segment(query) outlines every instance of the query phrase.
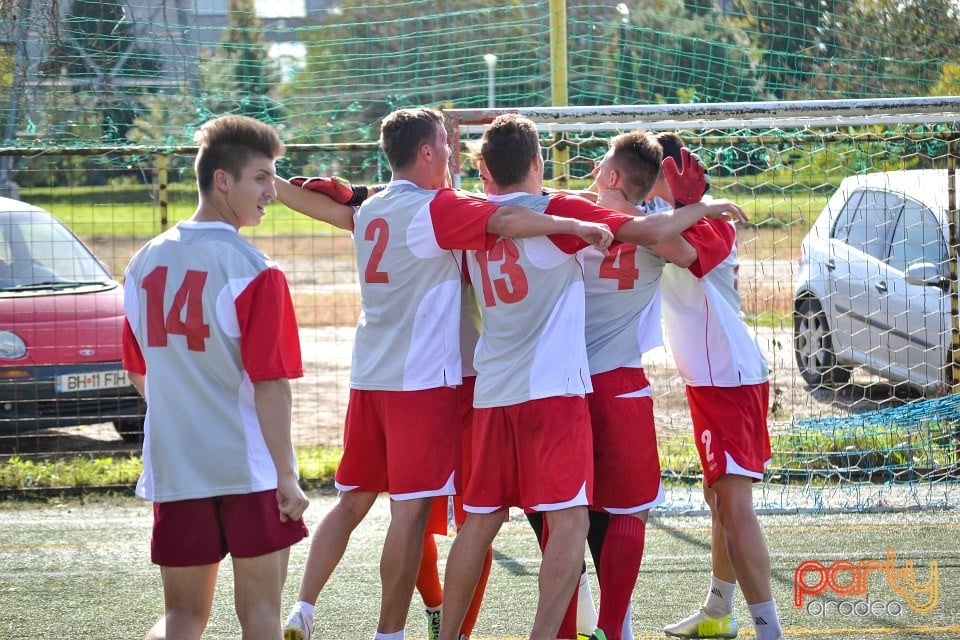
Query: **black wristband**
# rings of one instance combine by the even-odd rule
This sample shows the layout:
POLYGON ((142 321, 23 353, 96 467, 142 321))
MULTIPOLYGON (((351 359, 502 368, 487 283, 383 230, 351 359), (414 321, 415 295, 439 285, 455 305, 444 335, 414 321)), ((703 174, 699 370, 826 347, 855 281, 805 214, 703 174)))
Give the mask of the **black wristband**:
POLYGON ((352 197, 344 204, 354 207, 360 206, 368 197, 368 188, 363 185, 353 185, 351 188, 353 193, 352 197))

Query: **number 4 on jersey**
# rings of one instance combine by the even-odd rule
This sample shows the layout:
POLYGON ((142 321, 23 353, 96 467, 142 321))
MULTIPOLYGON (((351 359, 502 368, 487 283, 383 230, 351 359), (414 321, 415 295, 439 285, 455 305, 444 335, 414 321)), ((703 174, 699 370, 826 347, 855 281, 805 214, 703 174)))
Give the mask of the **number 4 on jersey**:
POLYGON ((626 290, 633 289, 640 274, 635 261, 636 246, 627 244, 616 244, 610 248, 608 253, 601 262, 598 274, 600 278, 615 280, 618 282, 618 290, 626 290))
POLYGON ((141 286, 147 292, 146 309, 147 343, 149 347, 167 347, 168 334, 181 335, 186 338, 187 346, 191 351, 205 351, 205 338, 210 336, 209 325, 204 323, 203 304, 202 294, 207 276, 206 272, 188 270, 175 294, 169 311, 164 315, 165 302, 164 298, 166 287, 168 267, 163 266, 155 269, 143 279, 141 286))

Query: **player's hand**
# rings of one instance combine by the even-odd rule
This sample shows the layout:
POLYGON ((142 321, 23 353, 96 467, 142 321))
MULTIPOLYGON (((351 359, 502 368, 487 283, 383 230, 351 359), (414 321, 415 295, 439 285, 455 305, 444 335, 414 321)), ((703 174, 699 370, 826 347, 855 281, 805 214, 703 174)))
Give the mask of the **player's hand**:
POLYGON ((300 519, 309 505, 309 500, 299 485, 295 477, 278 477, 278 486, 276 494, 280 517, 281 522, 294 521, 300 519))
POLYGON ((338 177, 310 177, 296 176, 289 179, 290 183, 301 188, 322 193, 338 203, 350 206, 358 206, 371 195, 369 189, 362 185, 353 185, 348 181, 338 177))
POLYGON ((704 168, 695 154, 690 153, 688 149, 681 147, 681 167, 677 167, 673 157, 668 157, 663 160, 661 170, 678 207, 692 204, 700 201, 707 190, 710 183, 704 168))
POLYGON ((605 252, 609 247, 613 241, 614 237, 610 229, 606 224, 577 220, 574 232, 579 237, 597 249, 605 252))
POLYGON ((704 217, 715 219, 728 219, 737 222, 748 222, 746 214, 740 206, 730 200, 724 199, 715 199, 709 198, 701 203, 707 204, 707 212, 704 217))

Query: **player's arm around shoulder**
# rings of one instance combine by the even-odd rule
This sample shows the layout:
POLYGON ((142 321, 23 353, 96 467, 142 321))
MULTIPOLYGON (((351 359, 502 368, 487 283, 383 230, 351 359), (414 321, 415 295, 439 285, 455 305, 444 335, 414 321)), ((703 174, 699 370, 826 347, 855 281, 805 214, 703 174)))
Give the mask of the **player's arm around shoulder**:
MULTIPOLYGON (((672 210, 635 218, 619 228, 615 236, 617 240, 629 242, 649 247, 662 243, 678 235, 704 217, 742 220, 746 219, 745 212, 737 205, 725 198, 699 202, 672 210)), ((610 208, 616 208, 616 204, 608 204, 610 200, 616 201, 616 190, 610 190, 601 195, 599 203, 610 208)))
POLYGON ((522 207, 506 205, 499 208, 488 221, 487 231, 502 236, 516 238, 555 235, 568 235, 578 237, 587 244, 602 250, 608 248, 614 236, 605 223, 588 221, 541 213, 522 207))
POLYGON ((352 231, 354 210, 352 206, 339 203, 323 192, 297 186, 285 179, 278 177, 275 180, 278 201, 293 210, 319 221, 327 223, 339 228, 352 231))

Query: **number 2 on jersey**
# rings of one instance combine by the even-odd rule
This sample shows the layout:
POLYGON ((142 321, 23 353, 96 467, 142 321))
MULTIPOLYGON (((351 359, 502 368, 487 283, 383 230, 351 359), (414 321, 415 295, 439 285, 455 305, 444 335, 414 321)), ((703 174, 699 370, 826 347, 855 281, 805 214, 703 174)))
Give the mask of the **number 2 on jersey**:
POLYGON ((186 337, 187 347, 192 351, 205 351, 205 338, 210 336, 209 324, 204 323, 203 302, 202 294, 207 276, 206 272, 188 270, 175 294, 169 310, 164 314, 168 268, 164 266, 156 268, 143 278, 141 286, 146 292, 146 314, 147 342, 149 347, 167 347, 169 333, 186 337))
POLYGON ((385 218, 373 218, 364 231, 364 240, 375 242, 369 260, 364 271, 364 282, 384 284, 389 282, 388 272, 379 270, 380 265, 389 240, 389 224, 385 218))

